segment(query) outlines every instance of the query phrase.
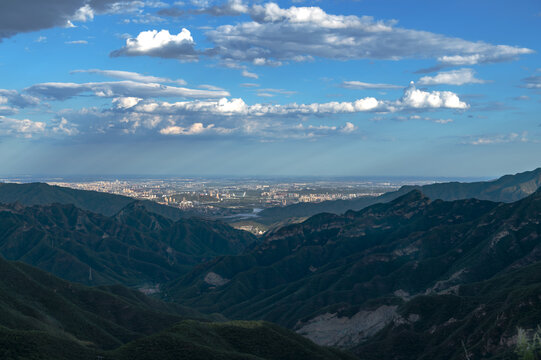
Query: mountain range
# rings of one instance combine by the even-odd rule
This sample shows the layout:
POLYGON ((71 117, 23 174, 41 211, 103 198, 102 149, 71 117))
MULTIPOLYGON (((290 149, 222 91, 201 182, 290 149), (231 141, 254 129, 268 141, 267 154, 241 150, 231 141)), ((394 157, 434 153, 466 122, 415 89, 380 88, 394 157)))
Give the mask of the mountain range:
MULTIPOLYGON (((13 183, 0 183, 0 203, 19 203, 26 206, 39 205, 50 205, 55 203, 64 204, 71 204, 81 209, 111 217, 135 200, 131 197, 94 191, 74 189, 41 183, 25 183, 21 184, 13 183)), ((141 202, 146 208, 154 213, 175 221, 181 219, 185 215, 180 209, 164 205, 148 200, 141 200, 141 202)))
POLYGON ((154 285, 172 280, 189 270, 192 266, 220 255, 239 253, 257 239, 249 233, 236 230, 221 222, 191 218, 174 221, 148 211, 144 202, 132 201, 113 216, 107 216, 81 209, 72 205, 61 204, 24 206, 19 203, 0 205, 0 255, 9 260, 18 260, 34 266, 68 280, 90 285, 121 284, 132 286, 154 285))
POLYGON ((104 194, 69 189, 67 198, 63 189, 41 184, 0 188, 0 198, 10 202, 0 206, 0 357, 8 359, 169 359, 186 357, 192 359, 352 359, 356 357, 327 346, 351 350, 359 360, 515 359, 518 328, 531 335, 541 322, 541 192, 537 187, 541 169, 486 182, 433 184, 420 187, 406 187, 367 201, 361 209, 317 214, 302 222, 273 229, 260 238, 217 221, 158 214, 148 203, 104 194))
POLYGON ((103 287, 89 287, 64 281, 52 275, 25 264, 0 259, 0 352, 0 358, 8 360, 15 359, 66 360, 81 359, 85 360, 106 359, 176 359, 265 360, 292 359, 346 360, 355 358, 338 350, 323 348, 296 334, 272 324, 261 322, 225 322, 220 315, 206 316, 184 307, 171 303, 165 303, 119 285, 103 287))
MULTIPOLYGON (((318 214, 302 223, 284 227, 268 235, 254 248, 242 254, 217 258, 196 268, 175 282, 169 284, 168 293, 175 301, 207 313, 219 312, 231 318, 268 320, 290 328, 320 344, 363 349, 382 331, 397 324, 407 324, 415 328, 421 324, 436 324, 465 321, 459 316, 471 316, 472 306, 482 306, 482 300, 491 300, 484 290, 476 300, 475 286, 481 288, 496 277, 513 278, 512 272, 538 264, 541 258, 541 190, 515 203, 499 203, 474 199, 451 201, 431 200, 418 190, 412 191, 388 203, 374 205, 357 212, 349 211, 342 215, 318 214), (457 302, 472 304, 461 312, 452 310, 457 302), (424 301, 432 304, 435 315, 420 305, 424 301)), ((535 308, 538 299, 524 315, 524 319, 499 317, 497 337, 489 339, 497 343, 476 343, 472 351, 487 358, 495 356, 505 348, 504 340, 516 335, 516 328, 509 326, 520 319, 528 323, 540 323, 541 315, 535 308)), ((429 359, 424 347, 416 343, 407 356, 397 357, 395 352, 385 355, 385 347, 372 347, 373 359, 429 359)), ((494 317, 501 307, 487 307, 485 311, 478 311, 481 322, 494 317)), ((500 289, 497 295, 504 299, 520 289, 511 282, 507 289, 500 289)), ((441 353, 439 359, 459 359, 463 355, 455 346, 452 353, 441 353)), ((513 302, 511 311, 521 311, 522 299, 513 302)), ((480 335, 481 327, 477 327, 477 333, 468 333, 464 341, 480 335)), ((396 334, 389 329, 389 336, 381 341, 390 341, 396 334)), ((363 358, 364 350, 357 353, 363 358)), ((434 330, 424 328, 425 333, 434 330)))
POLYGON ((389 202, 415 189, 419 190, 431 199, 440 199, 449 201, 473 198, 498 202, 511 202, 519 200, 535 192, 541 185, 541 168, 512 175, 506 175, 496 180, 477 182, 447 182, 418 186, 407 185, 402 187, 398 190, 386 193, 379 196, 362 197, 357 199, 324 201, 319 203, 299 203, 283 207, 274 207, 265 209, 258 214, 257 221, 266 224, 273 224, 280 223, 292 218, 305 218, 324 212, 341 214, 349 210, 360 210, 368 206, 378 203, 389 202))

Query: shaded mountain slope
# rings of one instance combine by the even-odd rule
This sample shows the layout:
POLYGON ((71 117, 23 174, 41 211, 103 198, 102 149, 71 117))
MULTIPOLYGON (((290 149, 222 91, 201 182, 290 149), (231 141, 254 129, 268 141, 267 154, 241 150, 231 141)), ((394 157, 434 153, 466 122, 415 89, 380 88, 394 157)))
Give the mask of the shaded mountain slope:
POLYGON ((200 360, 244 359, 249 360, 309 360, 354 359, 354 357, 334 349, 324 348, 316 345, 303 337, 271 323, 241 321, 221 323, 205 323, 193 321, 184 321, 165 331, 153 336, 144 338, 124 346, 113 353, 114 359, 125 360, 181 359, 200 360))
POLYGON ((425 195, 432 199, 440 199, 448 201, 473 198, 501 202, 511 202, 519 200, 535 192, 541 185, 541 168, 513 175, 506 175, 496 180, 488 181, 467 183, 453 182, 441 183, 419 186, 403 186, 398 190, 375 197, 366 197, 349 200, 342 200, 326 201, 319 203, 301 203, 283 207, 275 207, 266 209, 259 213, 258 221, 267 224, 278 222, 290 218, 298 218, 307 217, 324 212, 341 214, 349 210, 358 210, 377 203, 389 202, 415 189, 422 191, 425 195))
POLYGON ((103 358, 108 359, 231 359, 311 359, 334 360, 355 358, 339 351, 320 347, 296 334, 272 324, 249 322, 221 323, 208 323, 213 319, 222 320, 219 316, 204 316, 190 309, 149 298, 138 292, 119 286, 92 288, 67 282, 23 263, 5 261, 0 257, 0 359, 46 359, 62 360, 103 358))
POLYGON ((533 330, 537 328, 541 322, 541 262, 533 265, 509 272, 486 281, 459 286, 453 294, 435 294, 418 296, 398 307, 398 316, 379 333, 355 349, 362 360, 463 360, 467 351, 471 359, 516 359, 515 347, 518 328, 533 330))
POLYGON ((157 332, 187 317, 205 318, 196 312, 173 304, 168 304, 146 297, 142 293, 116 286, 113 293, 107 288, 91 288, 67 282, 28 265, 16 262, 9 262, 0 258, 0 321, 2 342, 7 340, 9 330, 43 332, 37 337, 56 337, 76 344, 106 349, 114 348, 139 337, 157 332))
POLYGON ((480 281, 541 261, 541 192, 537 192, 522 200, 509 204, 470 199, 450 202, 439 200, 432 201, 415 190, 389 203, 373 205, 358 212, 349 211, 343 215, 319 214, 300 224, 288 226, 270 234, 253 250, 237 256, 225 256, 197 267, 190 273, 171 285, 167 292, 177 301, 205 312, 222 312, 229 318, 258 319, 269 320, 296 330, 321 344, 350 347, 368 339, 397 317, 397 307, 413 296, 427 294, 453 293, 459 285, 480 281))
MULTIPOLYGON (((27 206, 38 205, 48 205, 56 203, 65 204, 71 204, 82 209, 108 216, 113 216, 123 208, 135 200, 129 197, 112 194, 93 191, 73 189, 65 187, 54 186, 43 183, 27 183, 23 184, 7 183, 0 183, 0 203, 13 203, 17 202, 27 206)), ((155 202, 147 200, 140 200, 148 210, 160 215, 176 221, 185 214, 179 209, 159 204, 155 202)))
POLYGON ((10 260, 18 260, 41 268, 67 280, 94 285, 120 283, 132 286, 147 283, 160 283, 174 279, 194 265, 218 255, 237 254, 256 239, 247 232, 239 231, 219 222, 195 219, 181 219, 176 222, 146 210, 146 205, 133 201, 112 218, 80 209, 72 205, 57 204, 27 207, 20 205, 0 205, 0 254, 10 260))

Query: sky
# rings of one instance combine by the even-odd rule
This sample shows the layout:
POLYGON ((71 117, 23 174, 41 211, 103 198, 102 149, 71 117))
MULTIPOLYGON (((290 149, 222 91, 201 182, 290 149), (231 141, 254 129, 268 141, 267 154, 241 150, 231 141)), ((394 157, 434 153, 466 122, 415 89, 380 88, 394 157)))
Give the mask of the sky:
POLYGON ((537 0, 487 0, 442 2, 430 0, 290 1, 199 0, 171 1, 137 0, 1 0, 0 5, 0 175, 123 175, 354 176, 488 177, 534 169, 541 166, 541 3, 537 0))

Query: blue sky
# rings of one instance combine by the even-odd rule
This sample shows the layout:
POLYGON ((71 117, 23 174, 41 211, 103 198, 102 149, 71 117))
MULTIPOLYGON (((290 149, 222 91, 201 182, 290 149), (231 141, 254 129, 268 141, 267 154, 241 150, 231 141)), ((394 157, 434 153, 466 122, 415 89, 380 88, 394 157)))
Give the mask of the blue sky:
POLYGON ((3 0, 0 4, 0 175, 42 174, 59 175, 84 174, 258 175, 496 176, 540 167, 541 146, 541 3, 537 1, 456 1, 452 2, 387 0, 340 1, 130 1, 102 0, 3 0))

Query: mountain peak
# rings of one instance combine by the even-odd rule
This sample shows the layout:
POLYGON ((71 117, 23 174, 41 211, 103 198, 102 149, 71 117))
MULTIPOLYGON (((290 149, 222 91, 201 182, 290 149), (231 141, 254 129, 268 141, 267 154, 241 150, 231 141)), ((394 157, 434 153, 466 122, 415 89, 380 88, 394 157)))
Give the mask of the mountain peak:
POLYGON ((420 190, 418 189, 414 189, 409 192, 397 198, 390 203, 394 205, 403 204, 405 205, 421 201, 422 202, 426 202, 430 199, 420 190))

